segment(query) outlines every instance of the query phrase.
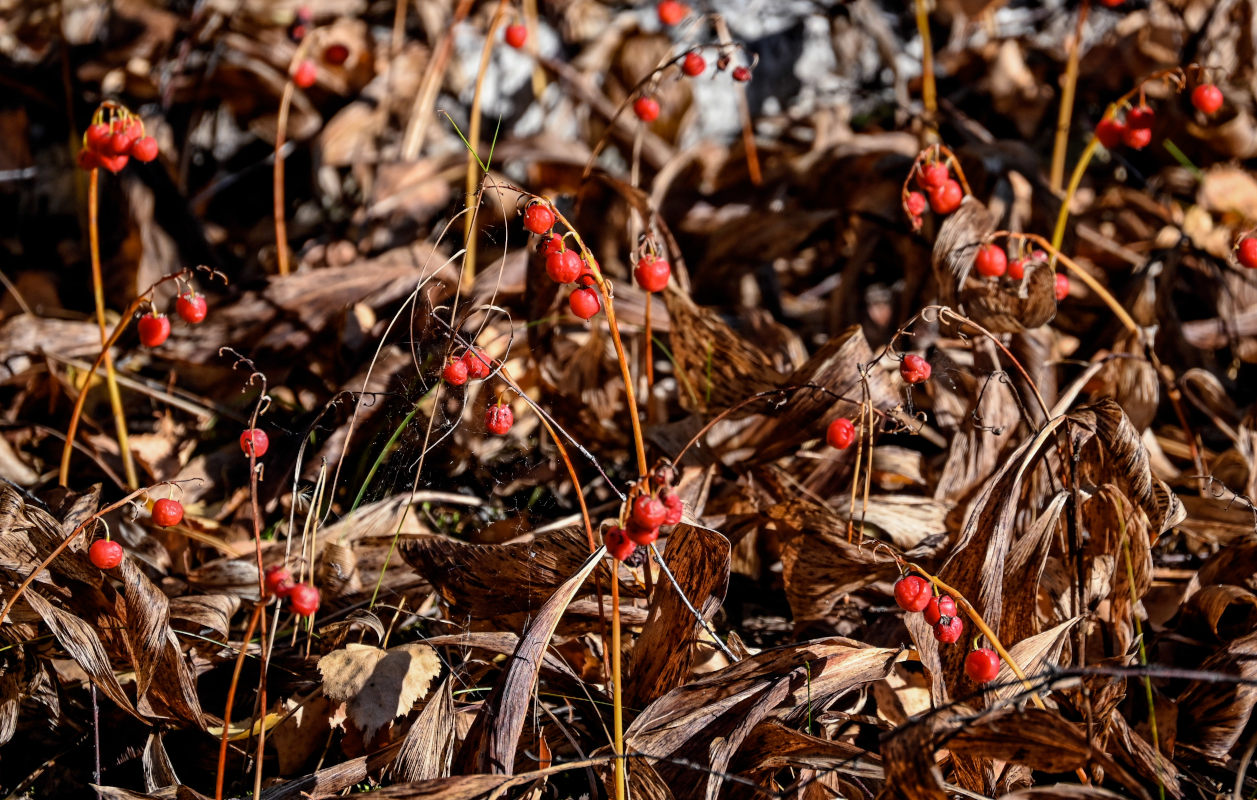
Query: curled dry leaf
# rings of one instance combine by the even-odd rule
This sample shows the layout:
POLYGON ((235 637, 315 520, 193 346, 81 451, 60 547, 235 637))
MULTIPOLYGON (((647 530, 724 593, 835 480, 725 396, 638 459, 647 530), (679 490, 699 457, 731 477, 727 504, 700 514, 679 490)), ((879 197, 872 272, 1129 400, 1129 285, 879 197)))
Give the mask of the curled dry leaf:
POLYGON ((333 701, 345 703, 348 717, 362 733, 364 741, 370 742, 375 733, 398 717, 409 712, 416 701, 426 696, 430 683, 441 671, 441 662, 435 650, 425 644, 411 643, 384 650, 374 646, 350 643, 342 650, 335 651, 321 658, 318 663, 324 694, 333 701))
POLYGON ((1179 714, 1178 744, 1194 749, 1209 758, 1222 759, 1229 753, 1250 721, 1254 705, 1257 701, 1257 632, 1229 642, 1226 648, 1209 657, 1200 666, 1201 670, 1221 673, 1219 680, 1198 680, 1191 682, 1175 704, 1180 709, 1190 709, 1190 713, 1179 714), (1246 683, 1228 681, 1224 676, 1239 678, 1246 683))
POLYGON ((455 745, 455 712, 452 693, 451 677, 447 677, 436 690, 432 698, 420 713, 403 740, 396 758, 390 766, 391 774, 399 781, 408 782, 449 777, 451 769, 455 745))

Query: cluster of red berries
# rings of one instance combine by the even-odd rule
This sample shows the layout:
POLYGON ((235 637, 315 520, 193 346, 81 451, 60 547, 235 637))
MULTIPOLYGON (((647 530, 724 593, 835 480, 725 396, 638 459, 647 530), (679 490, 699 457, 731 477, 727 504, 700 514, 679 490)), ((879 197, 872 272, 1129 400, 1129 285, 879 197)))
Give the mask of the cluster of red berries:
MULTIPOLYGON (((141 344, 147 347, 158 347, 167 340, 171 331, 171 322, 166 315, 155 311, 150 311, 139 319, 137 327, 141 344)), ((207 302, 203 295, 189 289, 178 296, 176 300, 176 313, 189 324, 198 324, 206 318, 208 309, 207 302)))
POLYGON ((295 42, 299 42, 303 40, 309 31, 312 24, 312 10, 307 6, 299 6, 294 13, 294 18, 288 29, 288 35, 295 42))
POLYGON ((932 367, 923 357, 913 354, 906 354, 900 364, 900 376, 906 383, 913 384, 923 383, 931 377, 932 367))
POLYGON ((1155 121, 1155 113, 1145 103, 1126 112, 1125 120, 1119 120, 1115 117, 1106 117, 1097 124, 1094 135, 1105 148, 1112 149, 1121 143, 1135 150, 1144 149, 1152 140, 1152 127, 1155 121))
POLYGON ((128 113, 105 122, 99 111, 96 120, 84 133, 83 144, 78 157, 78 165, 85 170, 92 170, 102 166, 115 174, 125 167, 132 156, 142 162, 151 162, 157 157, 159 148, 155 139, 145 134, 142 121, 137 117, 128 113))
MULTIPOLYGON (((948 595, 934 596, 930 582, 916 575, 905 575, 898 580, 894 587, 895 599, 900 608, 910 612, 921 612, 933 629, 933 635, 940 643, 951 644, 959 641, 965 625, 958 614, 955 600, 948 595)), ((1000 664, 999 656, 991 648, 976 648, 969 653, 965 661, 965 672, 975 683, 987 683, 998 675, 1000 664)))
MULTIPOLYGON (((648 94, 642 94, 633 102, 633 112, 643 122, 652 124, 660 115, 660 105, 656 99, 648 94)), ((701 76, 707 69, 707 61, 698 47, 685 53, 681 60, 681 70, 684 75, 692 78, 701 76)), ((750 82, 752 75, 750 68, 742 64, 730 70, 731 77, 736 81, 741 83, 750 82)), ((664 6, 678 7, 682 10, 676 20, 679 21, 688 12, 688 8, 671 0, 665 0, 660 5, 660 17, 667 25, 675 24, 664 19, 664 6)), ((730 55, 722 52, 716 60, 716 70, 722 72, 730 67, 732 59, 730 55)))
POLYGON ((442 377, 446 382, 454 386, 461 386, 469 380, 482 380, 490 375, 492 368, 491 359, 480 350, 474 346, 467 349, 459 356, 450 358, 443 370, 442 377))
POLYGON ((645 483, 646 491, 637 495, 632 501, 624 527, 615 524, 604 531, 604 540, 609 554, 621 562, 630 558, 638 545, 647 546, 658 538, 661 527, 675 525, 682 520, 683 505, 678 495, 669 488, 671 470, 659 470, 651 480, 645 483), (658 487, 651 491, 651 483, 658 487))
POLYGON ((537 250, 544 256, 547 275, 556 282, 562 284, 573 283, 577 284, 568 297, 569 307, 573 314, 584 320, 589 320, 601 310, 601 298, 595 286, 597 281, 592 266, 584 260, 576 250, 566 247, 566 237, 553 232, 556 216, 553 208, 546 202, 538 200, 530 203, 525 209, 523 215, 524 226, 529 231, 542 237, 537 250))
POLYGON ((1246 268, 1251 269, 1257 269, 1257 237, 1251 236, 1244 236, 1236 246, 1236 257, 1239 263, 1246 268))
MULTIPOLYGON (((1026 258, 1016 258, 1009 262, 1005 249, 989 243, 979 248, 974 265, 978 274, 990 278, 1001 278, 1005 276, 1016 281, 1024 279, 1026 261, 1036 261, 1046 264, 1049 260, 1047 254, 1041 250, 1035 250, 1026 258)), ((1057 301, 1062 301, 1069 293, 1070 284, 1068 276, 1059 272, 1055 277, 1054 295, 1057 301)))
POLYGON ((311 584, 303 583, 294 583, 290 570, 280 564, 266 569, 264 579, 267 595, 288 600, 293 612, 301 616, 310 616, 318 609, 320 602, 319 590, 311 584))
POLYGON ((946 163, 937 161, 923 165, 917 173, 917 184, 925 192, 916 191, 908 192, 902 201, 915 229, 921 226, 921 217, 928 205, 934 213, 941 215, 949 214, 959 208, 965 194, 959 182, 952 177, 949 167, 946 163))

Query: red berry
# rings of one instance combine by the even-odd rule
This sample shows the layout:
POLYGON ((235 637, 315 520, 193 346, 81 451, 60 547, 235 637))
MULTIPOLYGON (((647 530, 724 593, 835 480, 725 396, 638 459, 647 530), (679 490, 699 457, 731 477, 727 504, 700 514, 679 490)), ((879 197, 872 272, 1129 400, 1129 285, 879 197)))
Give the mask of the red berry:
POLYGON ((1101 4, 1107 7, 1112 8, 1116 8, 1122 5, 1126 0, 1100 0, 1101 4))
POLYGON ((1023 259, 1015 259, 1007 263, 1007 275, 1012 279, 1020 281, 1024 278, 1024 267, 1025 263, 1023 259))
POLYGON ((491 360, 478 348, 472 347, 464 352, 461 358, 466 367, 468 379, 481 380, 488 377, 492 371, 491 360))
POLYGON ((631 519, 625 531, 626 535, 636 544, 646 546, 657 540, 660 531, 658 527, 646 527, 635 524, 631 519))
POLYGON ((953 179, 948 179, 942 186, 928 191, 930 205, 933 211, 938 214, 949 214, 960 206, 964 196, 963 191, 959 183, 953 179))
POLYGON ((94 150, 85 147, 79 150, 78 159, 78 167, 88 172, 101 166, 100 157, 94 150))
POLYGON ((696 77, 702 74, 706 68, 706 61, 702 55, 696 51, 691 51, 686 54, 682 63, 682 70, 686 76, 696 77))
POLYGON ((349 56, 350 52, 348 47, 341 43, 332 43, 325 48, 322 54, 322 60, 327 64, 331 66, 341 66, 346 62, 349 56))
POLYGON ((745 83, 750 81, 752 76, 750 69, 744 66, 738 66, 732 70, 732 78, 736 81, 745 83))
POLYGON ((834 420, 828 426, 826 437, 827 442, 830 446, 840 450, 847 449, 855 441, 855 427, 849 418, 842 417, 834 420))
POLYGON ((1257 269, 1257 238, 1248 236, 1240 241, 1236 253, 1237 260, 1243 266, 1249 269, 1257 269))
POLYGON ((1216 85, 1207 83, 1196 86, 1191 95, 1191 102, 1197 109, 1206 115, 1211 115, 1215 113, 1222 107, 1224 100, 1222 92, 1216 85))
POLYGON ((245 455, 250 455, 251 451, 258 459, 265 455, 269 447, 269 437, 265 432, 259 429, 249 429, 242 432, 239 441, 240 446, 245 455))
POLYGON ((942 187, 950 178, 950 171, 946 164, 938 163, 923 166, 920 175, 920 184, 927 190, 942 187))
POLYGON ((659 117, 660 109, 658 102, 654 98, 647 96, 640 96, 633 102, 633 110, 637 117, 644 122, 649 123, 654 121, 659 117))
POLYGON ((121 171, 126 166, 129 161, 129 155, 108 155, 102 152, 97 154, 97 158, 101 166, 115 174, 121 171))
POLYGON ((453 358, 445 366, 442 373, 442 379, 447 383, 454 386, 460 386, 466 383, 468 376, 468 369, 466 361, 461 358, 453 358))
POLYGON ((667 509, 664 503, 654 497, 647 495, 640 495, 635 500, 632 507, 629 524, 641 528, 656 528, 663 524, 667 516, 667 509))
POLYGON ((145 163, 151 162, 156 159, 159 153, 159 149, 157 141, 152 136, 144 136, 135 141, 130 150, 130 154, 135 157, 138 161, 145 163))
POLYGON ((526 206, 523 216, 524 227, 531 232, 537 234, 544 234, 552 229, 556 218, 554 211, 549 205, 543 202, 537 201, 526 206))
POLYGON ((583 262, 576 251, 568 249, 553 253, 546 257, 545 268, 548 276, 557 283, 563 284, 575 281, 582 272, 583 262))
POLYGON ((565 248, 563 237, 552 233, 543 235, 539 243, 538 250, 542 255, 547 256, 561 251, 565 248))
POLYGON ((111 569, 118 566, 123 558, 123 547, 115 541, 100 539, 93 543, 89 549, 89 558, 93 565, 102 570, 111 569))
POLYGON ((572 291, 569 297, 569 306, 573 314, 583 319, 588 320, 598 313, 602 307, 597 290, 586 288, 579 288, 572 291))
POLYGON ((312 60, 306 59, 299 64, 293 74, 292 78, 295 85, 303 89, 307 89, 311 87, 315 84, 317 77, 317 67, 312 60))
POLYGON ((104 123, 98 123, 90 125, 85 134, 85 140, 86 146, 98 152, 103 152, 111 135, 111 131, 110 126, 104 123))
POLYGON ((634 271, 634 277, 639 286, 647 292, 660 292, 666 288, 670 275, 670 265, 666 260, 658 258, 652 255, 646 255, 639 260, 634 271))
POLYGON ((932 371, 930 364, 923 357, 913 354, 906 354, 900 366, 900 373, 904 381, 910 384, 917 384, 928 380, 932 371))
POLYGON ((101 152, 106 155, 121 156, 126 156, 131 154, 131 149, 136 139, 130 132, 124 129, 119 129, 112 133, 101 149, 101 152))
POLYGON ((513 427, 514 418, 512 410, 507 404, 490 406, 486 413, 485 422, 487 429, 492 433, 498 435, 504 435, 513 427))
POLYGON ((928 581, 916 575, 907 575, 900 578, 894 586, 894 594, 896 602, 904 611, 919 612, 925 608, 932 596, 932 592, 928 581))
POLYGON ((681 522, 683 511, 683 504, 679 496, 674 493, 670 493, 664 496, 663 501, 667 512, 663 524, 668 525, 675 525, 681 522))
POLYGON ((1149 128, 1133 128, 1127 127, 1123 134, 1123 143, 1135 150, 1140 150, 1147 146, 1151 141, 1152 137, 1152 130, 1149 128))
POLYGON ((657 11, 658 17, 661 23, 667 26, 672 26, 677 24, 683 20, 689 13, 689 8, 676 0, 661 0, 657 7, 657 11))
POLYGON ((1005 251, 1001 248, 992 244, 986 244, 980 248, 975 259, 975 267, 978 273, 986 277, 1002 277, 1007 270, 1007 259, 1005 251))
POLYGON ((1000 659, 997 653, 991 648, 981 648, 973 650, 966 656, 964 668, 967 675, 976 683, 987 683, 996 678, 1000 668, 1000 659))
POLYGON ((320 605, 320 595, 318 589, 310 584, 302 583, 292 587, 287 597, 295 614, 303 616, 312 616, 320 605))
POLYGON ((947 644, 953 643, 958 641, 963 631, 964 624, 959 616, 944 616, 933 626, 933 634, 938 641, 947 644))
POLYGON ((1142 106, 1131 109, 1126 116, 1126 127, 1129 129, 1146 129, 1151 128, 1155 120, 1155 113, 1150 107, 1142 106))
POLYGON ((1122 141, 1126 126, 1115 118, 1104 118, 1096 125, 1095 135, 1099 142, 1107 149, 1113 149, 1122 141))
POLYGON ((267 594, 282 597, 288 596, 295 587, 290 570, 282 565, 276 564, 267 569, 264 577, 267 594))
POLYGON ((932 597, 923 612, 923 616, 929 624, 934 625, 938 623, 943 616, 955 616, 956 612, 956 606, 954 600, 948 595, 943 595, 940 597, 932 597))
POLYGON ((927 201, 925 197, 921 192, 914 191, 909 193, 905 205, 908 212, 912 217, 920 217, 926 209, 927 205, 927 201))
POLYGON ((513 48, 518 49, 522 48, 527 38, 527 28, 521 24, 512 24, 507 27, 505 31, 504 38, 506 43, 513 48))
POLYGON ((163 314, 150 312, 139 319, 138 326, 139 337, 142 344, 147 347, 158 347, 166 341, 171 331, 170 320, 163 314))
POLYGON ((163 498, 155 501, 151 513, 151 518, 154 524, 160 527, 171 527, 182 521, 184 514, 184 508, 178 500, 163 498))
POLYGON ((190 324, 198 324, 206 318, 207 312, 207 302, 204 296, 190 291, 182 294, 176 299, 176 312, 182 319, 190 324))
POLYGON ((1068 296, 1070 289, 1070 282, 1068 276, 1062 273, 1057 273, 1055 277, 1054 292, 1056 300, 1059 302, 1063 300, 1068 296))
POLYGON ((629 538, 623 529, 617 526, 611 526, 604 531, 604 542, 610 555, 620 561, 624 561, 632 555, 636 548, 636 544, 629 538))

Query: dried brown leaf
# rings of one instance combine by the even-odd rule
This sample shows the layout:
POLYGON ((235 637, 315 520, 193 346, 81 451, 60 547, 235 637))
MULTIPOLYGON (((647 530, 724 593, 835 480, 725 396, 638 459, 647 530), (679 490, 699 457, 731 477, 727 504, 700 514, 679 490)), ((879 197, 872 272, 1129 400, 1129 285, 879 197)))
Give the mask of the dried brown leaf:
POLYGON ((432 698, 420 713, 403 740, 397 755, 391 766, 391 773, 398 781, 411 782, 449 777, 455 749, 455 715, 450 677, 447 677, 436 690, 432 698))
POLYGON ((1179 715, 1178 743, 1199 751, 1209 758, 1222 759, 1233 748, 1250 720, 1257 697, 1257 632, 1228 643, 1226 647, 1205 660, 1199 669, 1242 678, 1248 683, 1235 683, 1224 680, 1197 680, 1190 683, 1177 701, 1178 708, 1191 710, 1179 715))
POLYGON ((324 695, 335 701, 346 703, 348 717, 362 732, 364 740, 369 742, 375 733, 397 717, 409 712, 416 701, 426 696, 430 683, 441 671, 441 662, 434 649, 425 644, 409 643, 385 650, 369 645, 350 643, 342 650, 335 651, 321 658, 318 663, 324 695))

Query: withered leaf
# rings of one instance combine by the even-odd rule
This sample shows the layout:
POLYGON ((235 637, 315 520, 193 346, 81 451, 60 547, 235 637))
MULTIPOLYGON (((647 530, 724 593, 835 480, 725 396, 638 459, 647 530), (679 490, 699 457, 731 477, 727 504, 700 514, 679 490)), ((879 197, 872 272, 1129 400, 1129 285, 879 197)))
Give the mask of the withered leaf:
POLYGON ((409 643, 385 650, 369 645, 350 643, 344 649, 333 651, 319 660, 318 665, 322 678, 323 693, 334 701, 346 703, 349 719, 362 731, 364 740, 370 741, 376 732, 395 718, 409 712, 416 701, 426 696, 431 680, 441 671, 441 662, 434 649, 425 644, 409 643))
POLYGON ((1192 682, 1178 699, 1177 707, 1191 710, 1179 716, 1178 743, 1202 752, 1206 757, 1221 759, 1233 748, 1250 720, 1257 697, 1257 632, 1230 642, 1226 647, 1205 660, 1199 669, 1242 678, 1246 683, 1235 683, 1221 679, 1216 681, 1198 680, 1192 682))
POLYGON ((391 773, 399 781, 408 782, 449 777, 451 769, 455 744, 455 713, 452 694, 451 677, 447 677, 436 690, 432 698, 420 713, 403 740, 396 758, 391 766, 391 773))

